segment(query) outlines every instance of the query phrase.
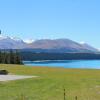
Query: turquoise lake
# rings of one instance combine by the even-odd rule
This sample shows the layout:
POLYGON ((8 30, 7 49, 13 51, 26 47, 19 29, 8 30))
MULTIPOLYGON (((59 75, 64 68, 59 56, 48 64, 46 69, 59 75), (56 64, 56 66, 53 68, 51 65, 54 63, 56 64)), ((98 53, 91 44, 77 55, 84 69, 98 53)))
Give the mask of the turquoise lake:
POLYGON ((55 61, 49 60, 44 61, 46 60, 42 61, 24 61, 22 62, 26 65, 33 66, 39 66, 43 67, 41 66, 54 67, 58 67, 71 68, 81 68, 94 69, 100 69, 100 60, 53 60, 55 61))

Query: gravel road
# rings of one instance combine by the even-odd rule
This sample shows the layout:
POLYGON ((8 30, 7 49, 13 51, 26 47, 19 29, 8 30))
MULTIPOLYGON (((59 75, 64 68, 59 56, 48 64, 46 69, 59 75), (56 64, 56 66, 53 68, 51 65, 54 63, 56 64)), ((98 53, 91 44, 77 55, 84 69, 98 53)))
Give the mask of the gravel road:
POLYGON ((22 79, 31 78, 38 77, 36 76, 28 76, 24 75, 26 76, 22 75, 0 75, 0 81, 4 81, 17 80, 22 79))

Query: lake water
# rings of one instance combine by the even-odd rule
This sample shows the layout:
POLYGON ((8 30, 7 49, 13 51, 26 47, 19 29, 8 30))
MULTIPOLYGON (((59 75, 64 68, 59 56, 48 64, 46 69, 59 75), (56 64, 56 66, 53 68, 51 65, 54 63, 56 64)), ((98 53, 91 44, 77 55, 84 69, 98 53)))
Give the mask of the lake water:
POLYGON ((54 67, 58 67, 71 68, 81 68, 94 69, 100 69, 100 60, 56 60, 52 61, 48 60, 49 61, 23 61, 25 65, 34 66, 39 66, 43 67, 41 66, 54 67))

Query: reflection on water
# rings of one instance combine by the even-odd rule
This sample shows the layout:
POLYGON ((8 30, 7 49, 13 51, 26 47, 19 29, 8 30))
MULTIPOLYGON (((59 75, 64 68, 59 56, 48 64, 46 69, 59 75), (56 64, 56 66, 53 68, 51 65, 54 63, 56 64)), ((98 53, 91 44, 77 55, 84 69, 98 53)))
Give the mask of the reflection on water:
POLYGON ((100 60, 43 60, 41 61, 23 61, 25 65, 36 66, 43 66, 56 67, 72 68, 87 68, 92 69, 92 68, 96 69, 100 69, 100 60))

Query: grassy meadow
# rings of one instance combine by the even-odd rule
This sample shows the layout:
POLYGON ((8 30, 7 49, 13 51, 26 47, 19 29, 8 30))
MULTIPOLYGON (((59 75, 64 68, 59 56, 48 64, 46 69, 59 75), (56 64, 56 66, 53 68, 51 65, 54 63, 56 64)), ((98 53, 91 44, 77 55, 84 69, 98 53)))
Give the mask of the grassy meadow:
POLYGON ((66 100, 75 100, 75 96, 79 97, 78 98, 78 100, 100 100, 100 70, 92 69, 71 69, 59 68, 41 67, 29 67, 22 65, 6 65, 2 64, 1 66, 0 64, 0 69, 5 69, 9 71, 11 73, 9 74, 24 75, 30 75, 39 76, 39 77, 28 79, 19 80, 13 81, 4 82, 0 82, 0 100, 64 100, 64 92, 63 90, 65 87, 66 91, 66 100))

